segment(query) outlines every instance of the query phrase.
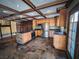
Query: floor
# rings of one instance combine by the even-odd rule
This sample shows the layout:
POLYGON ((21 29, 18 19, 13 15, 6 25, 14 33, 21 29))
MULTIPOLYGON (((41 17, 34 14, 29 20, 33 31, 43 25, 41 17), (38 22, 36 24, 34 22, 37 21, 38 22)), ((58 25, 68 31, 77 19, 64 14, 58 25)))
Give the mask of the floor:
POLYGON ((43 38, 37 37, 39 38, 37 38, 34 40, 30 42, 26 45, 15 47, 18 45, 14 44, 10 46, 10 45, 3 49, 0 49, 0 59, 66 59, 66 57, 65 52, 56 50, 57 49, 52 48, 52 45, 50 45, 50 40, 43 38))

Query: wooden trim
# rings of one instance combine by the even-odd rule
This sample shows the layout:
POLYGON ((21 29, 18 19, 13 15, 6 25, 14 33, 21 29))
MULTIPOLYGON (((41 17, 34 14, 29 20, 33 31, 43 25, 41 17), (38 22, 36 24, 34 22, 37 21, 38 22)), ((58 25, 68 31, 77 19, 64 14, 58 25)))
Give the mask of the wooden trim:
POLYGON ((73 1, 74 0, 68 0, 66 5, 67 9, 73 1))
POLYGON ((1 25, 1 27, 10 27, 10 25, 1 25))
POLYGON ((64 4, 68 1, 66 0, 61 1, 63 0, 61 0, 59 1, 52 2, 45 4, 44 4, 40 6, 38 6, 37 10, 47 8, 53 6, 64 4))
MULTIPOLYGON (((53 13, 43 14, 46 16, 54 14, 57 14, 57 12, 51 12, 53 13)), ((35 15, 37 16, 33 16, 36 17, 40 17, 40 15, 35 15)))
POLYGON ((66 54, 66 59, 72 59, 68 51, 68 49, 65 54, 66 54))
POLYGON ((67 24, 68 22, 67 27, 67 31, 66 40, 67 38, 66 42, 67 46, 66 44, 66 50, 68 50, 68 40, 69 34, 69 30, 70 18, 69 12, 66 13, 68 13, 67 16, 67 21, 68 19, 67 24))
MULTIPOLYGON (((12 16, 15 16, 19 14, 19 15, 23 14, 18 11, 9 7, 5 6, 1 4, 0 3, 0 8, 3 8, 13 12, 15 13, 8 16, 3 17, 5 16, 1 17, 0 16, 1 19, 8 18, 12 16)), ((33 17, 28 15, 23 15, 27 17, 27 16, 34 19, 37 19, 33 17)))
POLYGON ((69 26, 70 22, 70 14, 67 10, 67 21, 68 19, 67 23, 68 22, 67 26, 67 30, 66 41, 66 53, 67 59, 70 59, 71 57, 68 51, 68 40, 69 34, 69 30, 70 24, 69 26))
POLYGON ((55 22, 55 26, 57 26, 57 17, 58 16, 54 17, 55 22))
POLYGON ((1 23, 0 25, 0 34, 1 32, 0 36, 1 34, 1 40, 2 38, 2 34, 1 27, 1 23))
POLYGON ((3 5, 1 4, 0 3, 0 8, 3 8, 11 11, 16 13, 20 13, 18 11, 11 8, 3 5))
MULTIPOLYGON (((78 43, 79 43, 79 15, 78 15, 77 31, 76 31, 76 38, 75 39, 76 39, 76 42, 75 42, 75 54, 74 54, 74 59, 79 59, 77 58, 78 56, 77 56, 78 51, 77 50, 78 49, 78 43)), ((71 9, 71 11, 69 11, 69 15, 68 16, 69 16, 73 14, 79 10, 79 8, 78 8, 79 4, 77 4, 76 6, 73 7, 73 9, 71 9)), ((69 33, 69 26, 68 26, 68 33, 69 33)), ((68 40, 68 37, 67 37, 67 40, 68 40)), ((67 45, 68 48, 68 45, 67 45)), ((69 21, 69 20, 68 20, 69 21)), ((68 36, 68 35, 67 35, 68 36)), ((68 43, 67 43, 68 44, 68 43)))
POLYGON ((1 27, 10 27, 11 38, 12 36, 12 31, 11 27, 11 23, 10 21, 10 25, 1 25, 0 23, 0 27, 1 39, 3 39, 2 30, 1 32, 1 27))
POLYGON ((11 39, 12 37, 12 31, 11 24, 11 20, 10 23, 10 27, 11 39))
MULTIPOLYGON (((66 0, 62 0, 64 1, 57 1, 44 4, 35 8, 38 10, 43 9, 49 7, 58 5, 63 4, 64 4, 68 1, 66 0)), ((34 11, 33 9, 27 9, 29 10, 25 10, 20 13, 26 13, 34 11)))
POLYGON ((78 51, 77 51, 79 43, 79 12, 78 15, 78 21, 77 26, 76 37, 75 46, 75 50, 74 59, 77 59, 77 55, 78 51))
POLYGON ((45 14, 44 16, 42 12, 41 14, 41 11, 37 10, 36 7, 31 1, 27 0, 22 0, 27 4, 35 11, 45 18, 46 18, 45 14))

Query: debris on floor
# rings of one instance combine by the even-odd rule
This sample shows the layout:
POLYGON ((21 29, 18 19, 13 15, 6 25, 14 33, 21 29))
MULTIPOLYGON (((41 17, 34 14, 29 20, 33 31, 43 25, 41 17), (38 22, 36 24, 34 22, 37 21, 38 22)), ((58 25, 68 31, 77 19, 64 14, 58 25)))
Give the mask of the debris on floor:
MULTIPOLYGON (((25 48, 21 49, 17 49, 15 44, 15 47, 6 47, 6 48, 2 50, 1 48, 0 53, 0 59, 60 59, 58 58, 62 59, 66 59, 66 57, 63 51, 62 56, 60 55, 61 53, 56 51, 56 50, 49 45, 48 44, 47 40, 48 42, 47 38, 46 40, 42 40, 42 38, 36 38, 36 39, 27 44, 28 45, 22 46, 25 48), (60 54, 59 55, 59 53, 60 53, 60 54)), ((44 39, 44 38, 43 37, 43 39, 44 39)))

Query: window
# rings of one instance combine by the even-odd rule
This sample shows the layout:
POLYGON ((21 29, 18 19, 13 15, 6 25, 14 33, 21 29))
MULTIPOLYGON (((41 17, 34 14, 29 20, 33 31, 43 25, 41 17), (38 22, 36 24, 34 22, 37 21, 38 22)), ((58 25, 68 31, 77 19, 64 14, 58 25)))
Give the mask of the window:
POLYGON ((74 55, 75 47, 76 35, 77 28, 78 16, 78 12, 75 13, 70 16, 70 20, 69 33, 68 46, 68 50, 72 58, 73 59, 74 59, 74 55))

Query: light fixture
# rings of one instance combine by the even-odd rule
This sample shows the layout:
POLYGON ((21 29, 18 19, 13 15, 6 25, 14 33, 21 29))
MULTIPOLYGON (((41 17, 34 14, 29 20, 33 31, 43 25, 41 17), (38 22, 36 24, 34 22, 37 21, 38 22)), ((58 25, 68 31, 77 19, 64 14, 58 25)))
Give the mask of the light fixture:
POLYGON ((4 10, 1 12, 8 14, 14 14, 14 12, 8 10, 4 10))
POLYGON ((7 13, 7 11, 3 10, 4 13, 7 13))
POLYGON ((20 18, 24 17, 22 16, 24 15, 19 15, 20 18))
POLYGON ((21 6, 17 4, 17 8, 19 8, 21 6))
POLYGON ((47 13, 52 13, 54 11, 48 10, 47 13))

